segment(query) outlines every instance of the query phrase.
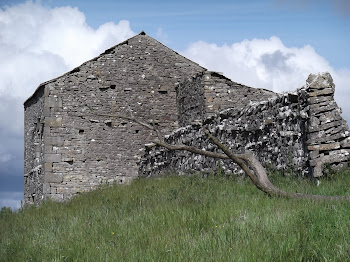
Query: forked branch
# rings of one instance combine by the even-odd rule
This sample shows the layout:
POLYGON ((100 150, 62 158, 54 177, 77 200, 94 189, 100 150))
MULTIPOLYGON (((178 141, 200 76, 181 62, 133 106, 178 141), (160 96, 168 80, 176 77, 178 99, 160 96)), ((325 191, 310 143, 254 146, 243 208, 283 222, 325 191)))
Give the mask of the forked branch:
POLYGON ((305 199, 322 200, 329 200, 334 201, 343 200, 350 201, 350 196, 333 196, 317 195, 298 193, 289 193, 282 190, 273 185, 269 180, 265 169, 256 157, 249 151, 247 151, 243 154, 235 154, 226 146, 210 133, 206 128, 202 127, 202 130, 212 143, 213 143, 224 153, 218 153, 202 150, 192 146, 182 145, 171 145, 165 142, 159 131, 155 125, 151 125, 145 122, 135 118, 122 115, 106 114, 97 114, 95 115, 125 119, 134 122, 152 131, 156 132, 158 139, 152 143, 172 151, 179 150, 187 151, 192 153, 214 158, 223 159, 230 159, 239 166, 241 167, 244 172, 258 189, 270 196, 305 199))

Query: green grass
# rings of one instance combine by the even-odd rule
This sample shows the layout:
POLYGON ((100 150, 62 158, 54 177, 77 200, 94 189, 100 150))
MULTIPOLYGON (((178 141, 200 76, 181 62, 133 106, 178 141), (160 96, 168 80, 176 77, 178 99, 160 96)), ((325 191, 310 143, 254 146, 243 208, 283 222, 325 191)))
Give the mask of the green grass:
MULTIPOLYGON (((111 187, 104 188, 75 197, 72 201, 65 203, 46 202, 39 207, 32 207, 16 213, 0 211, 0 261, 350 261, 350 202, 317 202, 309 200, 299 200, 268 197, 254 187, 248 179, 213 177, 203 178, 196 176, 170 176, 159 179, 137 179, 127 186, 116 185, 111 187)), ((350 195, 350 172, 344 172, 328 180, 324 180, 319 187, 309 180, 292 177, 282 177, 276 174, 270 178, 276 185, 286 190, 331 195, 335 194, 350 195)))

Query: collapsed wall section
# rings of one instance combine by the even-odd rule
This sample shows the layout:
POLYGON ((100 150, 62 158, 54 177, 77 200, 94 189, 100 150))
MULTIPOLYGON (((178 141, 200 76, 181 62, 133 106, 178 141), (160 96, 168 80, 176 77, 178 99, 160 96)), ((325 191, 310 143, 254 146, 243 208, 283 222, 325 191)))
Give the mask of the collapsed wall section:
POLYGON ((274 92, 263 89, 249 87, 235 82, 216 72, 208 71, 204 71, 192 78, 187 79, 177 86, 177 103, 179 115, 179 125, 183 127, 197 121, 201 121, 210 116, 214 115, 218 112, 226 109, 230 109, 238 111, 245 107, 248 103, 266 100, 276 95, 274 92))
MULTIPOLYGON (((303 175, 312 174, 316 177, 319 173, 315 172, 318 162, 321 169, 324 163, 336 164, 342 166, 347 165, 349 150, 349 134, 346 122, 340 115, 340 111, 334 100, 334 82, 328 73, 309 76, 306 87, 299 89, 293 93, 280 94, 266 101, 251 103, 239 111, 232 109, 223 111, 204 120, 203 125, 215 136, 234 152, 239 153, 251 149, 265 167, 284 171, 286 173, 303 175)), ((183 172, 193 171, 206 172, 215 172, 218 165, 217 160, 183 151, 170 151, 153 145, 148 147, 142 163, 140 171, 141 175, 148 177, 162 172, 171 170, 183 172)), ((167 143, 174 144, 182 144, 194 146, 204 150, 217 152, 216 146, 210 143, 198 123, 196 123, 177 130, 165 138, 167 143)), ((240 172, 240 169, 229 161, 220 161, 222 168, 228 172, 240 172)))
POLYGON ((219 73, 210 71, 206 71, 202 77, 202 81, 204 88, 204 93, 205 107, 204 116, 207 117, 217 114, 217 112, 227 109, 231 109, 240 110, 251 102, 263 101, 277 94, 273 92, 268 90, 258 88, 254 88, 243 85, 232 81, 219 73))

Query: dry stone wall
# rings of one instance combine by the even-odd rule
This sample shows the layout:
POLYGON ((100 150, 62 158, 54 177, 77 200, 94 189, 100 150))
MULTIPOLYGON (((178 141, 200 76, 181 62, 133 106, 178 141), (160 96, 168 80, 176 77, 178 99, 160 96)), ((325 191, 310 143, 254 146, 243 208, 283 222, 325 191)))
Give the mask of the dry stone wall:
MULTIPOLYGON (((227 145, 233 152, 240 153, 247 149, 253 151, 259 159, 266 167, 281 170, 287 173, 303 175, 312 174, 316 177, 320 175, 322 164, 326 163, 343 166, 347 165, 349 152, 349 134, 346 122, 340 115, 340 110, 334 100, 334 84, 331 76, 327 73, 309 76, 306 87, 299 89, 293 93, 278 94, 274 97, 262 102, 252 102, 241 110, 229 109, 216 114, 204 120, 203 125, 214 135, 227 145)), ((215 172, 218 166, 217 160, 193 154, 188 152, 170 151, 156 146, 148 148, 142 162, 140 173, 147 177, 166 171, 172 170, 185 172, 189 171, 210 172, 215 172)), ((217 148, 209 142, 198 122, 175 131, 165 139, 170 144, 186 144, 210 151, 216 152, 217 148)), ((220 166, 227 172, 240 172, 239 168, 229 161, 221 161, 220 166)))
POLYGON ((310 156, 310 165, 313 171, 313 176, 318 177, 322 175, 322 167, 326 164, 330 164, 334 167, 341 168, 348 165, 350 146, 349 131, 347 123, 341 116, 341 111, 334 99, 335 86, 330 74, 324 73, 325 74, 314 75, 310 75, 307 81, 306 87, 309 93, 308 106, 309 104, 309 114, 307 146, 310 156))
MULTIPOLYGON (((346 165, 349 151, 348 129, 333 98, 334 86, 329 75, 309 78, 307 87, 290 94, 277 94, 267 90, 251 88, 234 82, 215 72, 211 72, 173 51, 142 32, 134 37, 107 50, 99 56, 57 78, 41 84, 35 92, 25 103, 25 149, 24 204, 38 203, 43 199, 65 200, 81 192, 96 188, 101 183, 126 183, 139 175, 150 176, 163 171, 173 169, 185 171, 192 170, 202 171, 215 170, 218 161, 182 152, 171 152, 158 148, 145 148, 144 144, 155 140, 155 134, 133 122, 116 118, 115 114, 130 116, 143 120, 157 126, 163 134, 173 133, 167 137, 168 143, 181 143, 198 146, 207 150, 216 150, 201 132, 198 123, 204 123, 211 132, 238 152, 247 149, 253 150, 263 162, 276 169, 291 170, 304 175, 315 169, 315 176, 325 162, 340 165, 346 165)), ((234 172, 237 167, 225 162, 222 167, 234 172)))

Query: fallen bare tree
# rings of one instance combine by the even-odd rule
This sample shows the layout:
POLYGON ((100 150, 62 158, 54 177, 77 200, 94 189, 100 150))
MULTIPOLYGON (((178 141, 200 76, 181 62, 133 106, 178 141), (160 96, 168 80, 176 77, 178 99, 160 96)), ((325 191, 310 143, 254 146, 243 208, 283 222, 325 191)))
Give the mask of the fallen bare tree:
MULTIPOLYGON (((160 146, 173 151, 178 150, 187 151, 196 154, 219 159, 230 159, 240 167, 258 189, 270 196, 289 198, 304 199, 323 200, 336 201, 343 200, 350 201, 350 196, 331 196, 296 193, 289 193, 278 188, 271 183, 268 177, 266 170, 260 162, 254 155, 254 154, 247 149, 244 154, 235 154, 226 146, 210 133, 206 128, 202 126, 201 129, 211 142, 217 146, 223 153, 218 153, 202 150, 192 146, 182 145, 173 145, 166 143, 160 132, 153 123, 147 123, 136 118, 123 115, 103 114, 96 114, 96 115, 108 117, 118 118, 134 122, 146 128, 152 132, 156 133, 158 140, 151 141, 156 145, 160 146)), ((90 108, 90 110, 94 110, 90 108)))

